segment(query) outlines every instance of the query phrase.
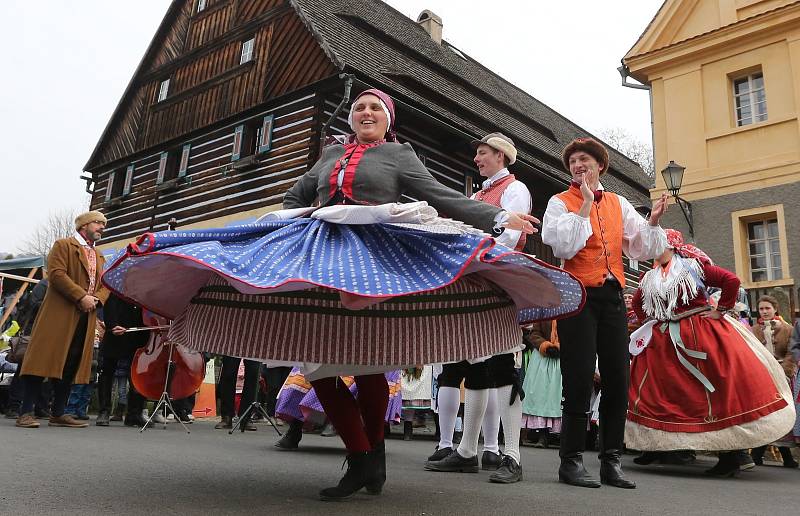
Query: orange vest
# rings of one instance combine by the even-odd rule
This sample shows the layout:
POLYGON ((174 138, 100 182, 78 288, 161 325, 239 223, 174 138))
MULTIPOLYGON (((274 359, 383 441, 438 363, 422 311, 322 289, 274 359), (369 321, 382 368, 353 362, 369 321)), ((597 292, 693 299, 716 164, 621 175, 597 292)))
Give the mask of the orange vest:
MULTIPOLYGON (((623 225, 620 201, 616 194, 605 191, 600 201, 593 203, 590 215, 592 234, 587 241, 585 247, 578 252, 573 258, 565 260, 564 269, 576 276, 586 287, 601 287, 609 273, 613 275, 624 289, 625 285, 624 267, 622 259, 623 225)), ((564 204, 569 212, 578 213, 583 203, 583 198, 579 188, 571 186, 568 190, 556 195, 564 204)))

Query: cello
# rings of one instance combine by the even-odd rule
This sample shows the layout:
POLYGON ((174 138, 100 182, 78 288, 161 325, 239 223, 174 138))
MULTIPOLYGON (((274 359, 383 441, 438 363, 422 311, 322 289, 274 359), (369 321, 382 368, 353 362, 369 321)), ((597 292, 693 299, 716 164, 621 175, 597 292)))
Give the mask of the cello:
MULTIPOLYGON (((143 321, 147 327, 141 329, 151 330, 149 343, 136 351, 131 363, 131 381, 136 391, 147 399, 158 400, 166 394, 173 400, 185 398, 195 393, 199 388, 205 375, 205 362, 201 353, 190 349, 185 346, 169 341, 166 332, 170 325, 167 319, 143 309, 143 321)), ((136 331, 140 328, 131 328, 127 331, 136 331)))

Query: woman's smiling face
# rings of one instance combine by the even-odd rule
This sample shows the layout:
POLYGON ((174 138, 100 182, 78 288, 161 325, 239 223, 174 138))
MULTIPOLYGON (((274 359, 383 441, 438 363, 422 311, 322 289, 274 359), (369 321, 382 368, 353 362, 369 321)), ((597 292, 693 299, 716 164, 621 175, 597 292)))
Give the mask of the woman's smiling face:
POLYGON ((357 138, 360 143, 372 143, 380 140, 384 138, 388 130, 389 121, 379 98, 375 95, 367 94, 358 98, 353 108, 353 128, 357 138))

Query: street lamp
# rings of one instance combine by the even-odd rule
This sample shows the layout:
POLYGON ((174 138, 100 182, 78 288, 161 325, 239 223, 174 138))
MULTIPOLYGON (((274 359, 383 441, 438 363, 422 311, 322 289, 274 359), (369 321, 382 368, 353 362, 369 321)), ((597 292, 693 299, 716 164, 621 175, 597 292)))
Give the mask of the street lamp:
POLYGON ((687 201, 679 196, 679 192, 682 184, 685 168, 671 160, 669 163, 661 172, 662 176, 665 182, 666 188, 675 199, 682 211, 689 228, 690 238, 694 238, 692 211, 691 204, 687 201))

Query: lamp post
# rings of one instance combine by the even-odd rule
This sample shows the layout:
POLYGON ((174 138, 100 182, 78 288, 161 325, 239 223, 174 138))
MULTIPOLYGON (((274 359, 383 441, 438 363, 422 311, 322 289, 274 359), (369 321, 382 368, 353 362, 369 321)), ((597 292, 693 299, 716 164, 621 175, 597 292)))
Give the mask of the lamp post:
POLYGON ((694 238, 692 211, 691 204, 687 201, 679 196, 679 192, 682 184, 685 168, 671 160, 669 163, 661 172, 662 176, 665 182, 666 188, 675 199, 681 210, 688 225, 690 237, 694 238))

